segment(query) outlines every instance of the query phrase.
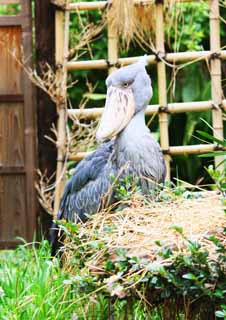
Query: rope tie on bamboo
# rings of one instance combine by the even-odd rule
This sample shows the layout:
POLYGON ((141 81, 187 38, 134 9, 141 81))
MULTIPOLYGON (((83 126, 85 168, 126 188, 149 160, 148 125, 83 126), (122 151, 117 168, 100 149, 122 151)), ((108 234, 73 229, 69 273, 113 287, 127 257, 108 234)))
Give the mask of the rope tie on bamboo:
POLYGON ((210 61, 216 59, 221 59, 221 53, 219 52, 214 52, 210 55, 209 60, 210 61))
POLYGON ((170 153, 170 149, 169 148, 167 149, 162 149, 162 153, 165 155, 169 155, 170 153))
POLYGON ((162 62, 160 61, 166 60, 166 53, 162 51, 156 51, 158 52, 153 51, 153 53, 155 56, 157 62, 162 62))
POLYGON ((55 66, 56 71, 61 70, 59 69, 63 69, 63 65, 61 63, 57 63, 55 66))
POLYGON ((224 107, 222 103, 220 104, 218 104, 212 103, 211 108, 212 106, 212 110, 219 110, 217 111, 221 110, 224 111, 224 107))
POLYGON ((225 149, 226 148, 218 144, 217 143, 214 147, 214 151, 224 151, 225 149))
POLYGON ((120 62, 117 61, 116 63, 112 63, 108 60, 106 60, 107 68, 109 69, 113 67, 118 68, 122 67, 121 66, 120 62))
POLYGON ((168 105, 164 106, 159 106, 158 109, 158 113, 169 113, 168 105))
POLYGON ((211 16, 210 14, 210 20, 220 20, 220 16, 219 15, 213 16, 215 15, 211 16))

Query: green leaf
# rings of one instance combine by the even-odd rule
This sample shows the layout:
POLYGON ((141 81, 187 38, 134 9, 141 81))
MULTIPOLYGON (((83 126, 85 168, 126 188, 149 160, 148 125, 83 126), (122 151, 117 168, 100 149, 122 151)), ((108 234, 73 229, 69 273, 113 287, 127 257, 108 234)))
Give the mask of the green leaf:
POLYGON ((151 280, 151 282, 152 284, 156 284, 158 280, 158 277, 154 276, 151 280))
POLYGON ((183 235, 183 228, 180 226, 175 224, 171 226, 171 230, 172 229, 176 231, 180 234, 183 235))
POLYGON ((188 274, 184 274, 182 277, 185 279, 192 280, 197 280, 196 276, 195 275, 191 273, 186 273, 188 274))
MULTIPOLYGON (((226 151, 217 151, 213 152, 205 153, 197 156, 201 158, 204 157, 213 157, 220 156, 224 155, 222 156, 226 155, 226 151)), ((223 160, 222 163, 226 161, 224 160, 223 160)))
POLYGON ((106 271, 112 271, 114 268, 114 263, 111 261, 109 260, 105 262, 105 267, 106 271))
POLYGON ((216 317, 221 318, 222 318, 226 319, 226 313, 223 311, 216 311, 215 313, 216 317))
POLYGON ((226 141, 222 140, 219 139, 206 132, 205 132, 198 130, 197 131, 201 136, 210 140, 211 141, 217 142, 219 144, 225 147, 226 147, 226 141))

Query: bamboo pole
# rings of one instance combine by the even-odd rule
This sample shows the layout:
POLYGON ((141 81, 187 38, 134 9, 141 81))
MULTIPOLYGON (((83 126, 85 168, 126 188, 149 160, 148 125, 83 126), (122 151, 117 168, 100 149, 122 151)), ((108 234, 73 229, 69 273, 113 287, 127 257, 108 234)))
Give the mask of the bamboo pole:
MULTIPOLYGON (((213 52, 211 51, 199 51, 195 52, 190 52, 169 53, 164 56, 164 60, 170 63, 182 62, 199 61, 206 60, 210 58, 213 52)), ((102 69, 107 69, 108 67, 108 62, 104 59, 100 59, 98 60, 76 61, 69 61, 67 64, 67 69, 68 71, 79 70, 102 69)), ((140 57, 131 57, 127 58, 120 58, 115 62, 117 63, 121 66, 129 65, 138 61, 140 57)), ((155 55, 150 55, 147 57, 149 65, 150 64, 156 64, 157 60, 155 55)), ((220 58, 224 60, 226 60, 226 50, 222 50, 220 53, 220 58)))
POLYGON ((98 1, 88 2, 83 1, 85 2, 70 3, 67 7, 67 10, 71 11, 84 10, 101 10, 105 9, 108 3, 107 1, 98 1))
MULTIPOLYGON (((169 150, 163 150, 164 153, 167 154, 174 156, 182 154, 199 154, 211 152, 215 151, 226 150, 226 148, 224 147, 220 147, 214 144, 199 144, 201 145, 197 145, 177 146, 172 146, 167 149, 169 150)), ((91 152, 79 152, 75 154, 71 154, 69 157, 69 160, 74 161, 79 161, 81 160, 88 155, 90 155, 93 151, 91 152)))
MULTIPOLYGON (((175 103, 169 103, 167 107, 166 111, 170 113, 196 112, 207 111, 213 109, 213 102, 211 101, 199 101, 197 102, 175 103)), ((87 108, 83 109, 68 109, 67 111, 69 116, 81 119, 94 119, 98 118, 102 115, 103 109, 104 108, 87 108)), ((145 115, 149 116, 162 111, 161 110, 160 105, 149 105, 147 108, 145 115)), ((226 111, 226 99, 222 101, 222 109, 226 111)))
POLYGON ((67 116, 66 107, 67 109, 66 103, 67 85, 66 81, 67 77, 66 59, 68 52, 68 44, 69 22, 69 12, 63 13, 65 12, 57 10, 55 14, 55 30, 56 52, 56 61, 57 71, 56 75, 61 81, 61 85, 59 89, 59 96, 62 97, 57 104, 58 120, 58 126, 57 130, 58 134, 57 147, 57 159, 56 182, 54 204, 54 218, 57 215, 59 208, 60 201, 64 185, 64 172, 63 172, 65 157, 66 135, 66 122, 67 116))
MULTIPOLYGON (((222 97, 221 74, 221 62, 218 53, 220 53, 220 21, 219 4, 218 0, 209 0, 210 10, 210 48, 212 53, 214 53, 211 58, 211 64, 210 62, 211 70, 211 86, 212 98, 213 102, 218 108, 213 109, 212 114, 213 135, 219 139, 223 140, 223 124, 222 111, 219 107, 222 102, 222 97)), ((215 157, 215 165, 217 166, 224 159, 223 155, 222 157, 215 157)))
MULTIPOLYGON (((72 11, 83 10, 104 10, 108 4, 109 3, 111 3, 111 1, 95 1, 89 2, 83 1, 85 2, 69 3, 71 4, 67 5, 66 10, 72 11)), ((144 6, 148 5, 153 4, 153 0, 134 0, 134 4, 136 5, 140 5, 144 6)), ((174 1, 179 3, 182 2, 197 2, 201 0, 174 0, 174 1)))
MULTIPOLYGON (((155 6, 156 14, 156 49, 160 54, 165 55, 164 38, 164 22, 163 1, 157 1, 155 6)), ((166 70, 166 66, 164 62, 160 60, 157 63, 158 88, 159 104, 163 109, 167 107, 167 89, 166 70)), ((163 150, 168 150, 169 146, 168 122, 168 114, 165 112, 160 112, 159 115, 160 137, 160 145, 163 150)), ((165 155, 166 169, 166 179, 170 181, 170 157, 167 155, 165 155)))
MULTIPOLYGON (((109 74, 116 69, 115 65, 116 65, 118 58, 118 35, 116 26, 114 22, 114 17, 112 17, 111 13, 111 9, 109 9, 108 12, 108 63, 109 71, 108 69, 109 74)), ((113 1, 112 6, 114 6, 114 0, 111 1, 113 1)))

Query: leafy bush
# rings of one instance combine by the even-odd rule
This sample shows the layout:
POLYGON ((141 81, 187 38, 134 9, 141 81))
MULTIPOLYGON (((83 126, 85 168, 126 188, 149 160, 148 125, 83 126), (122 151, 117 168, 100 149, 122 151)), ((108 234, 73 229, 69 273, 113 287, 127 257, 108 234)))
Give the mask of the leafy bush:
POLYGON ((126 249, 115 249, 114 258, 109 254, 107 244, 96 239, 94 229, 92 241, 87 241, 86 236, 80 237, 79 226, 72 223, 62 224, 69 237, 69 246, 74 251, 69 254, 66 250, 66 261, 65 270, 69 270, 71 283, 79 296, 86 301, 90 297, 95 297, 98 302, 99 297, 111 300, 117 312, 121 308, 128 314, 133 315, 139 303, 144 313, 138 319, 145 319, 158 311, 159 318, 170 319, 183 319, 182 315, 187 319, 213 319, 215 313, 219 317, 225 313, 226 277, 226 271, 225 267, 226 257, 226 249, 223 243, 217 237, 211 236, 207 239, 215 245, 215 255, 210 256, 208 251, 203 249, 198 242, 187 239, 183 234, 183 230, 178 226, 172 226, 184 240, 184 252, 178 253, 158 242, 159 249, 156 255, 156 260, 152 262, 144 257, 131 256, 126 249), (103 269, 94 269, 89 265, 90 253, 101 251, 104 257, 103 269), (71 257, 67 260, 67 254, 71 257), (66 263, 70 261, 70 266, 66 263))

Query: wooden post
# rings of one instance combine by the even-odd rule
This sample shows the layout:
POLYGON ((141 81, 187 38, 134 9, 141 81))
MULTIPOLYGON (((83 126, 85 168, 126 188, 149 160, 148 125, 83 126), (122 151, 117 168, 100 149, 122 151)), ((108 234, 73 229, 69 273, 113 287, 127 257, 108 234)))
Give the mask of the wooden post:
MULTIPOLYGON (((211 64, 211 87, 213 106, 212 116, 213 126, 213 135, 219 139, 223 140, 223 122, 221 106, 222 102, 222 95, 221 76, 221 72, 220 49, 220 23, 219 4, 218 0, 209 0, 210 10, 210 50, 212 51, 211 64)), ((215 165, 218 165, 224 158, 223 156, 215 157, 215 165)))
MULTIPOLYGON (((33 239, 37 224, 37 204, 35 186, 35 174, 36 176, 35 168, 37 164, 36 159, 36 118, 34 98, 34 89, 31 82, 28 77, 24 74, 23 86, 24 96, 26 97, 24 101, 24 114, 25 130, 24 134, 25 144, 25 157, 26 179, 26 192, 27 222, 27 237, 28 241, 32 241, 33 239)), ((32 68, 33 61, 32 60, 32 33, 31 10, 31 5, 30 1, 24 0, 21 1, 23 22, 22 26, 23 36, 22 40, 23 44, 23 54, 26 59, 26 63, 25 67, 29 67, 32 68)))
MULTIPOLYGON (((156 3, 156 49, 159 55, 161 55, 164 57, 165 53, 164 40, 164 30, 163 5, 163 1, 159 0, 156 3)), ((165 62, 159 61, 157 63, 158 87, 159 105, 163 108, 167 107, 167 92, 166 69, 165 62)), ((162 112, 159 114, 160 136, 160 142, 162 150, 168 150, 169 148, 168 120, 168 116, 166 112, 162 112)), ((165 155, 165 159, 167 171, 166 179, 169 180, 170 178, 170 157, 167 155, 165 155)))
POLYGON ((67 111, 66 113, 67 105, 66 101, 67 89, 67 70, 66 68, 68 52, 68 45, 69 23, 69 12, 64 12, 60 10, 56 10, 55 17, 55 26, 56 48, 56 57, 55 55, 57 71, 56 75, 58 78, 61 84, 59 88, 58 96, 62 98, 57 102, 58 122, 58 137, 57 146, 58 150, 57 159, 56 184, 55 190, 54 213, 54 217, 56 217, 59 207, 61 196, 63 191, 64 183, 64 168, 66 141, 66 133, 67 111))
MULTIPOLYGON (((54 140, 54 137, 50 130, 53 123, 56 124, 57 118, 56 106, 47 94, 43 90, 36 88, 37 97, 36 101, 38 118, 37 120, 38 124, 38 161, 39 159, 38 168, 43 172, 45 172, 49 178, 56 170, 56 165, 57 151, 53 143, 46 139, 45 136, 51 136, 54 140)), ((35 0, 35 14, 36 58, 36 62, 38 73, 41 74, 47 62, 54 70, 55 66, 55 26, 54 22, 55 12, 54 7, 50 2, 50 0, 35 0)), ((47 235, 52 222, 51 216, 39 205, 39 217, 42 233, 47 235)))
MULTIPOLYGON (((109 10, 108 15, 108 62, 110 67, 109 68, 109 74, 116 69, 116 64, 118 61, 118 34, 117 29, 114 22, 112 15, 111 17, 111 13, 109 10)), ((114 3, 111 4, 114 5, 114 3)))

